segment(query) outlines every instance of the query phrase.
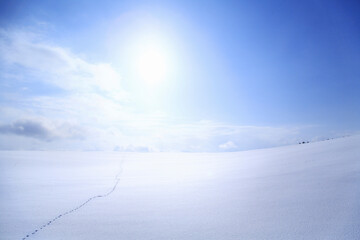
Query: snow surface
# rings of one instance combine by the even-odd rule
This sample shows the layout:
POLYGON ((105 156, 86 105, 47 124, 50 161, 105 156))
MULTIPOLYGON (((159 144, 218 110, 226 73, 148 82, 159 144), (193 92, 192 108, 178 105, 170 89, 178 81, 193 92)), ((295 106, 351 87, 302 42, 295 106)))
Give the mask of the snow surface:
POLYGON ((360 136, 350 137, 308 144, 232 153, 164 153, 44 152, 0 152, 0 239, 42 239, 51 240, 136 239, 208 239, 337 239, 360 239, 360 136))

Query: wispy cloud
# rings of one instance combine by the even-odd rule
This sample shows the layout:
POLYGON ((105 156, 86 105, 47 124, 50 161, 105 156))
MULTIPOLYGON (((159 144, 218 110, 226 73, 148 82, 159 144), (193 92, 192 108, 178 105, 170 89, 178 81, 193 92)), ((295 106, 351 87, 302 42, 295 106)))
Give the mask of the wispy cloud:
POLYGON ((121 79, 118 73, 114 70, 110 64, 106 63, 91 63, 78 56, 67 49, 48 43, 40 36, 31 32, 17 31, 10 31, 0 30, 0 51, 3 62, 9 66, 17 65, 21 67, 27 74, 31 75, 34 81, 40 81, 51 84, 68 91, 85 92, 101 92, 106 95, 115 99, 124 99, 126 94, 121 85, 121 79))

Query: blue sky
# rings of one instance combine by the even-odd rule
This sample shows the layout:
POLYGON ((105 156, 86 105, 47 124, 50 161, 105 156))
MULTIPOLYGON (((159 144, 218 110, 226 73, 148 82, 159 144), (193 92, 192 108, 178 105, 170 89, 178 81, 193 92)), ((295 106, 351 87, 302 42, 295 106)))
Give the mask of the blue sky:
POLYGON ((360 129, 360 4, 355 1, 218 1, 1 1, 0 28, 1 71, 0 80, 0 148, 15 150, 105 150, 140 151, 232 151, 297 143, 303 140, 312 140, 357 133, 360 129))

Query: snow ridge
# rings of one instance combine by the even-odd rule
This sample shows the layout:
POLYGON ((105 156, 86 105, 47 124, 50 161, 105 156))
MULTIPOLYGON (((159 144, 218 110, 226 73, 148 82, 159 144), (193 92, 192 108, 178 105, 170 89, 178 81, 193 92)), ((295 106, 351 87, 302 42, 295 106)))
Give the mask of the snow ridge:
POLYGON ((32 232, 23 237, 22 240, 25 240, 30 237, 36 234, 41 231, 45 228, 61 218, 67 215, 75 212, 86 205, 91 201, 98 198, 102 198, 107 197, 114 192, 120 180, 123 169, 122 164, 123 166, 124 159, 123 159, 120 164, 120 168, 119 171, 115 177, 115 182, 111 190, 108 192, 104 194, 98 195, 93 196, 88 199, 80 205, 72 209, 67 211, 60 214, 43 225, 39 227, 32 232))

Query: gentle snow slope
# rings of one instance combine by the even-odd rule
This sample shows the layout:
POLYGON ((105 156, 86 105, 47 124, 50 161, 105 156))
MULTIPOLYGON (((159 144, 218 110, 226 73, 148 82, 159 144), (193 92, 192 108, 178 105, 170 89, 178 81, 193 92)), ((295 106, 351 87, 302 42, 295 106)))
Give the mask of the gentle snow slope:
POLYGON ((136 154, 88 152, 84 153, 64 152, 0 152, 0 239, 86 240, 103 239, 109 240, 116 239, 132 240, 151 239, 157 240, 182 239, 247 239, 360 239, 360 136, 308 144, 234 153, 197 154, 185 153, 158 153, 136 154))

